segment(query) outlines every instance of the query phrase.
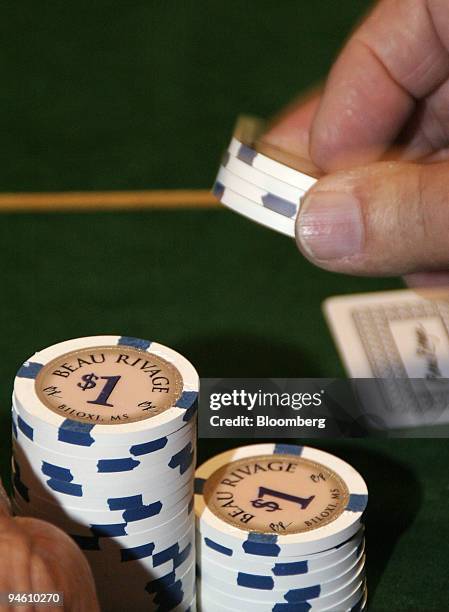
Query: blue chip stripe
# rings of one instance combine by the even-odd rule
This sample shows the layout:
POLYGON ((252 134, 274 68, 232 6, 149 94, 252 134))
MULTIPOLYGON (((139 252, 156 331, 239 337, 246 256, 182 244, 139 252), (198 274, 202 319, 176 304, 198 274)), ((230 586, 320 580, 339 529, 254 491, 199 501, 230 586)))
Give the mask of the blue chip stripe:
POLYGON ((297 211, 297 206, 291 202, 273 194, 269 193, 261 197, 262 201, 264 207, 281 215, 286 217, 291 218, 295 216, 297 211))
POLYGON ((253 149, 243 144, 241 144, 237 153, 236 157, 245 163, 249 165, 252 165, 254 158, 257 156, 257 152, 253 149))
POLYGON ((130 456, 126 458, 110 459, 100 459, 97 463, 97 469, 98 473, 107 473, 120 472, 131 471, 141 464, 130 456))
POLYGON ((120 346, 125 346, 147 351, 150 346, 151 346, 152 342, 147 340, 143 340, 138 338, 122 336, 119 339, 117 343, 120 346))
POLYGON ((243 543, 242 547, 245 552, 249 554, 253 554, 261 556, 270 556, 277 557, 281 553, 280 548, 277 544, 277 536, 273 534, 269 534, 249 533, 247 540, 243 543))
POLYGON ((177 453, 173 455, 168 464, 169 467, 173 469, 180 468, 180 475, 183 475, 189 468, 192 464, 194 455, 191 442, 189 442, 186 446, 177 453))
POLYGON ((184 550, 179 553, 174 559, 174 568, 175 570, 187 560, 191 552, 192 548, 192 544, 188 543, 184 549, 184 550))
POLYGON ((90 434, 94 426, 95 425, 77 422, 70 419, 65 419, 58 429, 58 440, 64 442, 75 445, 90 447, 91 445, 95 443, 95 439, 90 434))
POLYGON ((129 548, 125 548, 121 549, 121 561, 126 562, 140 559, 145 558, 151 556, 155 548, 155 543, 148 543, 140 546, 129 548))
POLYGON ((215 181, 212 190, 213 195, 219 200, 221 200, 223 196, 225 189, 224 185, 220 182, 219 181, 215 181))
POLYGON ((25 362, 19 369, 16 376, 20 378, 35 379, 44 365, 36 362, 25 362))
POLYGON ((82 497, 83 495, 82 485, 74 483, 66 482, 59 480, 50 478, 47 482, 47 485, 54 491, 75 497, 82 497))
POLYGON ((81 422, 75 421, 67 417, 61 424, 59 428, 66 431, 70 431, 76 433, 82 433, 87 434, 91 432, 95 425, 85 422, 81 422))
POLYGON ((288 603, 305 602, 315 599, 319 597, 321 593, 321 585, 313 585, 313 586, 302 588, 297 589, 293 589, 289 591, 284 594, 284 598, 288 603))
POLYGON ((18 429, 27 437, 32 441, 34 440, 34 428, 29 425, 26 422, 21 416, 18 416, 18 429))
POLYGON ((274 446, 273 454, 287 454, 301 456, 303 452, 304 446, 296 445, 279 443, 274 446))
POLYGON ((273 608, 272 607, 272 612, 309 612, 312 608, 311 604, 307 602, 299 602, 291 604, 289 603, 275 604, 273 608))
POLYGON ((346 509, 347 511, 356 512, 363 512, 367 506, 368 500, 368 496, 365 494, 350 494, 349 500, 346 509))
POLYGON ((198 396, 198 391, 183 391, 180 397, 177 401, 175 405, 182 409, 187 409, 191 407, 193 403, 197 400, 198 396))
POLYGON ((92 524, 90 528, 93 534, 98 537, 109 537, 124 536, 128 535, 126 529, 127 523, 120 523, 116 524, 92 524))
POLYGON ((201 495, 203 492, 204 486, 206 482, 206 479, 197 477, 194 480, 194 493, 197 494, 201 495))
POLYGON ((281 576, 300 575, 308 573, 308 561, 297 561, 299 562, 281 563, 276 563, 272 570, 273 575, 277 576, 281 576))
POLYGON ((263 576, 250 574, 242 572, 238 572, 237 577, 237 585, 243 587, 264 590, 273 590, 275 585, 272 577, 268 576, 263 576))
POLYGON ((176 582, 176 575, 174 571, 158 579, 155 579, 151 581, 146 585, 145 590, 150 593, 156 593, 165 587, 168 587, 176 582))
POLYGON ((179 555, 179 544, 176 543, 169 547, 153 555, 153 567, 157 567, 162 564, 168 561, 173 560, 179 555))
POLYGON ((168 441, 167 436, 162 438, 145 443, 134 445, 130 448, 130 454, 135 456, 139 456, 152 453, 159 450, 163 448, 167 445, 168 441))
POLYGON ((204 540, 205 545, 219 553, 229 557, 233 557, 233 553, 232 549, 230 549, 224 546, 217 543, 209 538, 205 537, 204 540))
POLYGON ((130 508, 125 509, 123 513, 123 519, 128 523, 159 515, 164 505, 159 501, 158 501, 148 505, 141 504, 130 508))
POLYGON ((61 467, 44 461, 42 461, 42 465, 41 470, 43 474, 50 477, 55 479, 67 482, 73 482, 74 477, 71 473, 70 469, 61 467))
POLYGON ((189 407, 191 408, 186 409, 185 413, 183 416, 183 422, 187 423, 196 415, 198 408, 198 402, 196 401, 189 407))
MULTIPOLYGON (((157 612, 168 612, 172 610, 180 604, 184 597, 182 582, 179 580, 169 585, 161 584, 157 591, 153 601, 153 603, 157 604, 157 612)), ((151 583, 150 581, 144 589, 151 593, 149 589, 151 583)))
POLYGON ((132 496, 113 498, 109 498, 107 501, 110 510, 125 510, 132 509, 138 506, 144 506, 143 502, 142 495, 136 495, 132 496))

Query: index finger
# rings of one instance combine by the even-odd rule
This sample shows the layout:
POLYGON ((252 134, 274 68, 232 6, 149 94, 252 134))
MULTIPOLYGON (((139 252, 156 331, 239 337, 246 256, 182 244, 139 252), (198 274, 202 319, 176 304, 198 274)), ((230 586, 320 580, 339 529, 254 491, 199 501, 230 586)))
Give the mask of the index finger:
MULTIPOLYGON (((376 160, 390 147, 415 108, 415 100, 424 97, 446 80, 449 74, 449 63, 448 54, 435 25, 431 4, 425 0, 382 0, 351 37, 331 70, 312 128, 310 146, 311 157, 318 166, 329 171, 361 164, 376 160)), ((446 4, 445 12, 449 18, 449 5, 446 4)), ((441 19, 441 4, 437 15, 441 19)))

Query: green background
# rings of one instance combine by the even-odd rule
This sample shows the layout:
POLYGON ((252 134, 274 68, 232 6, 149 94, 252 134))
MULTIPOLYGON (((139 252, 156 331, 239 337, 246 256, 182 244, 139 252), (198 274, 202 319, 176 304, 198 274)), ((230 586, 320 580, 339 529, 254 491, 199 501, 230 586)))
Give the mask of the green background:
MULTIPOLYGON (((324 76, 338 48, 368 3, 354 0, 225 2, 209 1, 70 2, 28 0, 1 4, 0 13, 2 87, 0 91, 0 191, 96 190, 210 187, 236 116, 243 111, 267 117, 324 76)), ((3 214, 0 219, 2 357, 0 364, 3 440, 0 456, 2 474, 7 478, 9 447, 9 404, 13 377, 19 364, 36 349, 70 337, 109 333, 156 339, 183 352, 205 377, 257 377, 343 376, 343 372, 321 313, 321 303, 328 295, 401 287, 400 280, 344 277, 315 269, 298 254, 293 242, 225 210, 188 210, 69 214, 3 214)), ((368 561, 371 610, 449 610, 447 591, 448 544, 447 499, 448 443, 444 440, 380 440, 331 443, 324 445, 352 461, 367 478, 370 489, 368 561)), ((199 453, 203 459, 227 444, 202 440, 199 453)))

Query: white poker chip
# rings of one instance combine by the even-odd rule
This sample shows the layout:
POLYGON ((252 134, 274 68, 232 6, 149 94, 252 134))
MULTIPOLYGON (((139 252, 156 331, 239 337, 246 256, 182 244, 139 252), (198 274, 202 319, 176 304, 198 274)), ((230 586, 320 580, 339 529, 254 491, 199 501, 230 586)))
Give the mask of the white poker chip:
POLYGON ((364 545, 364 529, 363 524, 359 531, 347 541, 333 548, 320 552, 303 556, 287 557, 278 556, 256 555, 242 551, 238 551, 222 546, 217 546, 215 542, 205 538, 197 531, 196 541, 197 553, 200 563, 202 558, 206 557, 219 564, 231 567, 237 567, 243 571, 250 571, 257 567, 263 573, 269 572, 274 575, 301 575, 320 570, 343 560, 349 555, 354 553, 364 545))
POLYGON ((131 535, 156 528, 162 530, 172 527, 172 522, 184 522, 191 514, 193 495, 191 491, 183 498, 174 504, 168 504, 166 508, 161 503, 150 506, 144 506, 119 512, 99 513, 85 509, 74 509, 66 506, 62 507, 48 504, 41 507, 34 505, 27 506, 16 493, 12 501, 13 512, 18 515, 25 515, 55 523, 66 532, 84 535, 92 535, 101 532, 112 535, 131 535))
POLYGON ((299 203, 305 193, 304 189, 295 187, 284 182, 271 175, 265 173, 242 161, 227 151, 221 161, 222 167, 233 175, 238 177, 255 186, 261 190, 272 194, 290 202, 299 203))
POLYGON ((58 503, 58 499, 41 498, 36 492, 28 487, 13 472, 13 491, 15 499, 25 513, 31 513, 32 511, 43 512, 55 518, 62 516, 80 522, 84 520, 85 524, 96 523, 118 523, 138 521, 155 516, 162 516, 171 507, 176 505, 193 491, 192 482, 189 482, 185 485, 173 491, 157 490, 146 493, 139 493, 129 496, 118 496, 113 492, 101 507, 90 507, 82 501, 77 504, 71 499, 64 504, 58 503))
POLYGON ((82 446, 55 439, 54 430, 51 430, 51 435, 44 431, 41 423, 35 420, 33 426, 29 417, 19 415, 13 404, 12 409, 12 428, 13 440, 17 440, 22 447, 30 450, 35 449, 41 453, 54 456, 54 461, 57 465, 58 458, 63 457, 68 461, 80 462, 95 461, 104 465, 104 469, 110 469, 110 471, 127 471, 128 464, 147 461, 156 463, 173 455, 184 447, 191 440, 196 440, 197 417, 193 417, 186 425, 172 434, 142 443, 133 445, 97 446, 82 446))
MULTIPOLYGON (((91 524, 89 528, 83 523, 79 524, 72 522, 61 523, 61 528, 76 540, 82 549, 87 550, 97 550, 100 543, 107 540, 112 540, 117 544, 125 546, 136 546, 141 542, 163 542, 166 540, 174 540, 188 531, 190 532, 193 521, 193 515, 190 509, 191 508, 188 504, 178 515, 178 517, 173 517, 166 522, 160 524, 155 526, 151 524, 148 529, 144 523, 136 526, 134 530, 128 530, 129 523, 124 522, 115 524, 107 523, 91 524)), ((15 506, 23 516, 21 507, 15 506)))
POLYGON ((314 448, 280 444, 259 444, 239 448, 222 453, 207 461, 197 469, 195 477, 195 511, 197 519, 197 527, 202 536, 219 547, 255 555, 266 555, 272 557, 312 554, 337 546, 350 538, 359 530, 368 497, 366 484, 358 472, 344 461, 328 453, 314 448))
MULTIPOLYGON (((113 579, 114 575, 120 576, 120 569, 123 569, 122 576, 131 582, 140 575, 147 574, 148 578, 155 580, 174 573, 173 579, 181 579, 187 572, 191 570, 195 563, 195 557, 191 543, 188 539, 184 539, 182 544, 185 544, 183 548, 175 546, 172 550, 167 549, 167 554, 165 559, 160 563, 153 565, 152 556, 133 561, 121 562, 123 566, 119 566, 119 562, 112 562, 109 568, 104 567, 105 572, 111 570, 108 578, 113 579)), ((92 566, 105 564, 105 555, 100 554, 95 557, 89 553, 89 561, 92 566)))
POLYGON ((296 218, 300 205, 300 199, 292 200, 288 200, 279 196, 274 193, 258 187, 250 183, 244 179, 232 173, 223 166, 220 166, 216 179, 216 183, 228 188, 267 209, 289 219, 296 218))
POLYGON ((277 603, 281 601, 288 603, 295 603, 317 599, 323 600, 341 589, 357 582, 364 576, 365 560, 363 555, 353 561, 350 567, 339 573, 337 569, 333 579, 306 585, 302 585, 291 580, 284 586, 266 584, 267 588, 263 589, 251 587, 255 584, 252 575, 248 581, 245 576, 239 575, 232 581, 225 580, 225 576, 213 572, 207 564, 201 568, 201 578, 204 584, 224 592, 232 597, 248 599, 253 601, 277 603))
POLYGON ((143 503, 148 504, 158 500, 162 495, 169 496, 184 486, 190 484, 194 475, 194 465, 190 466, 186 472, 181 476, 162 484, 159 480, 149 481, 144 480, 128 482, 127 478, 120 479, 120 483, 115 486, 104 487, 100 489, 98 484, 94 481, 72 482, 69 477, 67 481, 58 480, 50 477, 44 482, 28 469, 18 464, 15 458, 12 465, 12 475, 15 488, 20 492, 25 492, 22 496, 25 500, 29 498, 33 503, 36 497, 46 502, 101 511, 112 509, 119 504, 115 500, 141 499, 143 503))
POLYGON ((99 550, 103 551, 110 550, 117 548, 121 550, 131 550, 156 545, 165 548, 171 543, 175 543, 180 538, 187 533, 191 534, 193 523, 190 516, 185 521, 163 531, 158 528, 129 535, 105 535, 100 529, 94 536, 87 536, 76 534, 69 534, 76 542, 82 550, 99 550))
POLYGON ((124 457, 119 459, 94 461, 68 457, 48 452, 41 448, 23 441, 19 443, 13 435, 13 454, 19 464, 23 463, 40 480, 47 481, 49 477, 59 480, 74 482, 80 482, 95 481, 99 488, 113 484, 117 484, 117 479, 121 473, 128 483, 144 482, 149 483, 156 480, 168 482, 183 475, 196 461, 196 447, 195 440, 190 438, 182 447, 174 449, 163 457, 156 456, 153 460, 142 458, 124 457))
POLYGON ((137 572, 140 565, 150 568, 156 568, 170 560, 184 558, 194 546, 194 531, 189 524, 189 528, 182 533, 173 532, 171 537, 151 539, 143 538, 138 546, 131 547, 126 545, 118 546, 116 541, 104 537, 98 546, 89 547, 87 541, 83 551, 91 566, 99 565, 109 558, 110 569, 122 567, 131 573, 137 572))
POLYGON ((14 402, 17 414, 30 417, 30 427, 43 427, 54 439, 84 446, 144 443, 177 431, 187 423, 195 413, 199 384, 198 374, 192 365, 179 353, 158 343, 129 337, 111 336, 94 336, 59 343, 36 353, 18 371, 14 384, 14 402))
MULTIPOLYGON (((317 178, 287 164, 292 162, 292 157, 286 153, 275 149, 265 143, 260 143, 259 138, 263 132, 260 120, 249 117, 242 117, 238 122, 232 139, 224 157, 213 188, 213 193, 219 201, 229 208, 258 223, 290 237, 295 237, 295 220, 300 208, 302 197, 316 182, 317 178), (279 156, 282 160, 274 159, 265 153, 279 156), (257 150, 263 147, 264 153, 257 150)), ((311 166, 310 162, 301 159, 301 166, 311 166)), ((294 158, 295 164, 299 160, 294 158)))
POLYGON ((349 609, 362 599, 365 587, 363 567, 358 576, 350 582, 339 589, 323 597, 313 597, 309 599, 302 599, 305 595, 300 594, 300 589, 287 592, 277 600, 272 600, 262 597, 258 600, 237 596, 230 593, 228 588, 223 592, 207 581, 200 580, 199 585, 200 598, 215 601, 228 609, 235 610, 241 609, 250 612, 260 612, 264 610, 279 612, 294 610, 296 606, 298 610, 330 610, 334 612, 349 609))
POLYGON ((256 150, 255 144, 263 132, 262 122, 256 118, 247 116, 243 116, 238 119, 231 142, 228 148, 228 152, 250 166, 275 177, 280 180, 295 187, 306 191, 315 184, 317 179, 309 174, 293 168, 262 153, 256 150))
POLYGON ((201 557, 202 579, 206 581, 206 576, 211 576, 212 583, 217 580, 221 583, 225 582, 228 587, 238 587, 241 593, 249 592, 253 596, 267 591, 269 592, 299 588, 311 587, 315 585, 327 584, 352 571, 363 557, 364 553, 364 542, 361 546, 350 554, 344 559, 335 564, 319 569, 305 573, 290 574, 283 572, 271 572, 257 566, 243 568, 239 566, 227 567, 217 563, 209 557, 201 557))
POLYGON ((216 198, 224 205, 238 213, 266 227, 293 238, 295 235, 295 222, 294 218, 290 218, 279 214, 262 206, 256 202, 247 198, 217 181, 214 185, 213 192, 216 198))
POLYGON ((18 465, 22 467, 22 474, 30 483, 36 479, 50 489, 57 491, 59 483, 61 492, 72 493, 76 496, 103 496, 104 492, 119 491, 123 493, 143 486, 148 489, 153 487, 158 488, 161 482, 169 488, 172 483, 182 485, 195 464, 196 458, 196 449, 190 441, 185 447, 164 461, 148 464, 140 462, 126 464, 130 470, 111 471, 104 468, 105 464, 90 463, 86 465, 81 461, 74 463, 59 459, 57 463, 49 457, 44 457, 38 452, 26 450, 18 444, 13 444, 13 456, 18 465))
POLYGON ((254 606, 246 600, 240 600, 236 598, 230 601, 222 596, 223 594, 215 590, 207 589, 203 584, 201 580, 197 580, 197 596, 200 606, 201 612, 235 612, 236 609, 248 610, 252 612, 304 612, 314 610, 322 612, 363 612, 366 610, 367 594, 365 583, 363 582, 357 585, 347 598, 327 608, 320 607, 318 600, 314 602, 305 602, 296 605, 283 602, 278 603, 274 605, 270 602, 266 603, 257 602, 254 606))
POLYGON ((252 167, 275 177, 294 187, 301 189, 305 192, 316 183, 316 178, 293 169, 285 165, 258 152, 254 149, 238 140, 237 138, 233 137, 227 150, 231 154, 243 162, 252 167))

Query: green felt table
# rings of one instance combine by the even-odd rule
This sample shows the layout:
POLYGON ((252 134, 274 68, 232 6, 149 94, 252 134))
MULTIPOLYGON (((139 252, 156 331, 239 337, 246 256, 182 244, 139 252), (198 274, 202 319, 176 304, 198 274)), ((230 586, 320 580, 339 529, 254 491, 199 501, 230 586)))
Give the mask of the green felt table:
MULTIPOLYGON (((0 7, 2 90, 0 94, 0 190, 22 191, 209 188, 236 115, 244 110, 268 117, 296 94, 323 77, 337 49, 368 3, 359 0, 308 2, 291 0, 223 3, 216 0, 190 2, 106 1, 68 3, 23 1, 0 7)), ((293 242, 223 209, 199 210, 25 214, 4 213, 0 218, 1 424, 0 469, 7 480, 10 448, 9 404, 13 378, 18 365, 35 350, 66 338, 106 333, 131 335, 158 340, 181 351, 197 366, 201 376, 333 377, 345 375, 320 311, 322 301, 330 295, 401 287, 400 280, 345 277, 317 270, 300 256, 293 242)), ((370 491, 367 549, 371 611, 449 610, 448 570, 449 560, 448 486, 449 445, 446 440, 385 440, 320 441, 316 444, 349 459, 366 477, 370 491)), ((200 440, 200 460, 236 441, 200 440)))

